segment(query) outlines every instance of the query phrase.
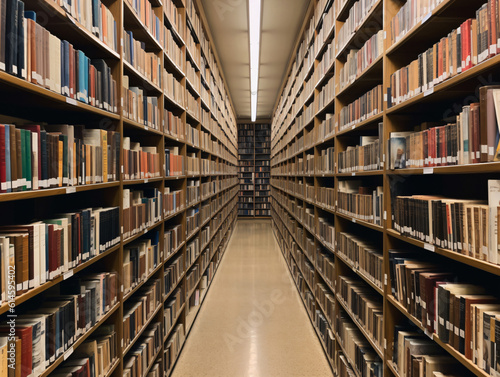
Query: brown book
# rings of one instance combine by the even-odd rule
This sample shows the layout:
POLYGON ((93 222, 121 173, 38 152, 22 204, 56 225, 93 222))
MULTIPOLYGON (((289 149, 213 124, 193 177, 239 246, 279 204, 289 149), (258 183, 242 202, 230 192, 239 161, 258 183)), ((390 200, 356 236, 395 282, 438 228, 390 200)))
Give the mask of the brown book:
POLYGON ((471 346, 473 342, 474 333, 473 335, 474 329, 472 307, 478 304, 485 304, 489 303, 492 304, 498 301, 494 297, 478 295, 478 296, 468 296, 464 296, 465 300, 465 357, 471 360, 473 355, 471 346))
POLYGON ((500 90, 500 85, 491 85, 489 86, 484 86, 479 88, 480 106, 480 162, 489 162, 493 161, 495 155, 496 149, 495 141, 498 128, 496 120, 495 105, 493 94, 493 90, 500 90))
POLYGON ((420 288, 422 307, 422 324, 430 333, 434 333, 435 307, 435 288, 437 283, 449 281, 454 278, 454 274, 445 272, 431 272, 429 273, 421 273, 419 278, 421 283, 421 290, 420 288))

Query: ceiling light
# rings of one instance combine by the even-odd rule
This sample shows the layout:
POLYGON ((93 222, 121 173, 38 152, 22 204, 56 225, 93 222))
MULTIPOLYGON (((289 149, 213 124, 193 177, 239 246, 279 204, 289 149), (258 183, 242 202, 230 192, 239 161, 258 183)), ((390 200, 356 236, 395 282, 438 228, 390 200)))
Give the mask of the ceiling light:
POLYGON ((249 26, 250 48, 250 81, 251 87, 251 112, 252 122, 256 121, 257 105, 258 84, 259 76, 260 44, 261 18, 261 0, 249 0, 249 26))

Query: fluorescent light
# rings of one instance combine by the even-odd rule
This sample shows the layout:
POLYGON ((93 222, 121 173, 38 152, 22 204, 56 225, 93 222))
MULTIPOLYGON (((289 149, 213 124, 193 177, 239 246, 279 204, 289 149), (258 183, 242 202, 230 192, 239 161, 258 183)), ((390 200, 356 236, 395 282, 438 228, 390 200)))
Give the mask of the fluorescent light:
POLYGON ((261 0, 249 0, 249 26, 250 48, 250 75, 251 97, 251 106, 252 122, 256 121, 258 88, 259 72, 260 48, 261 16, 261 0))
POLYGON ((251 96, 251 121, 254 122, 256 121, 257 103, 257 94, 252 93, 251 96))

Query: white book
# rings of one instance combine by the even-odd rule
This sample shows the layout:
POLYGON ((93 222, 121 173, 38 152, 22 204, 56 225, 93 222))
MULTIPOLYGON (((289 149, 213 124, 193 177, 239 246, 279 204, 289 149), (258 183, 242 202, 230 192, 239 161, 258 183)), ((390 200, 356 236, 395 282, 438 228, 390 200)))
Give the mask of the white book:
POLYGON ((38 148, 38 134, 35 132, 31 132, 32 142, 31 140, 32 154, 32 186, 33 190, 38 190, 39 186, 38 167, 38 161, 39 163, 38 157, 39 153, 38 148))

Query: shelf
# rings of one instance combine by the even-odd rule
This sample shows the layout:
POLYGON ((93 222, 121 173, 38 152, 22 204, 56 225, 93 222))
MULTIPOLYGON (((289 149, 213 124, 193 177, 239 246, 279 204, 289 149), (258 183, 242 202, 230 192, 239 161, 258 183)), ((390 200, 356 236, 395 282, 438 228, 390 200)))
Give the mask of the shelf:
POLYGON ((354 31, 344 44, 343 46, 336 45, 336 58, 338 59, 345 56, 349 49, 354 48, 359 49, 362 42, 363 45, 381 28, 379 26, 383 17, 382 18, 383 8, 383 4, 382 0, 377 0, 356 27, 354 31), (377 25, 374 29, 373 25, 377 25))
POLYGON ((368 276, 366 276, 351 262, 341 253, 337 251, 335 255, 353 271, 360 277, 377 292, 381 295, 382 295, 383 297, 384 293, 383 289, 379 287, 373 282, 371 280, 368 276))
POLYGON ((0 194, 0 202, 6 202, 29 199, 63 195, 68 194, 88 191, 105 189, 112 188, 117 188, 120 186, 120 182, 118 181, 116 182, 112 182, 106 183, 75 186, 47 189, 34 190, 28 191, 8 193, 4 193, 0 194))
POLYGON ((151 91, 155 93, 157 95, 155 96, 160 96, 163 92, 163 90, 156 84, 151 81, 138 71, 132 64, 125 60, 123 60, 124 72, 124 73, 128 73, 133 75, 141 84, 147 91, 151 91))
POLYGON ((446 249, 441 248, 415 239, 400 235, 398 232, 392 229, 387 229, 387 233, 388 235, 414 245, 423 249, 427 250, 454 260, 489 273, 500 276, 500 265, 497 265, 484 261, 446 249))
POLYGON ((161 136, 165 135, 164 134, 163 132, 159 130, 146 125, 142 123, 140 123, 125 117, 123 117, 123 124, 138 130, 143 130, 147 132, 161 136))
POLYGON ((1 109, 5 115, 10 115, 22 118, 31 117, 36 114, 36 119, 42 118, 50 122, 55 122, 59 121, 69 123, 72 119, 75 123, 77 120, 81 121, 83 116, 92 119, 102 119, 104 116, 111 120, 119 120, 120 116, 118 114, 104 110, 65 96, 26 81, 22 79, 0 71, 0 97, 2 101, 1 109), (31 108, 29 114, 25 113, 27 107, 31 108), (23 99, 22 104, 18 100, 21 95, 23 99))
POLYGON ((153 269, 150 273, 146 275, 146 277, 142 280, 134 287, 128 292, 124 293, 123 300, 121 301, 125 302, 126 301, 131 297, 146 283, 163 267, 163 263, 160 263, 158 266, 153 269))
POLYGON ((398 114, 404 111, 410 114, 414 107, 424 105, 430 102, 436 102, 449 99, 451 95, 455 96, 464 97, 470 94, 473 89, 478 85, 477 78, 480 74, 484 74, 490 71, 494 71, 498 66, 500 62, 500 54, 482 62, 475 66, 436 85, 427 91, 419 94, 397 105, 393 105, 386 110, 386 114, 389 115, 398 114), (457 90, 457 87, 464 86, 463 91, 457 90), (469 86, 465 85, 470 81, 469 86), (472 89, 468 87, 472 85, 472 89))
POLYGON ((63 355, 56 359, 54 363, 53 363, 47 368, 44 371, 39 377, 47 377, 73 353, 95 330, 105 322, 117 311, 120 306, 120 302, 117 302, 95 325, 79 338, 73 344, 63 355))
POLYGON ((371 116, 364 120, 359 122, 342 130, 338 127, 339 131, 337 132, 337 136, 341 136, 346 134, 355 130, 358 131, 365 130, 365 128, 369 125, 375 122, 380 121, 383 119, 384 112, 381 112, 377 114, 372 116, 371 116))
POLYGON ((351 313, 346 304, 341 297, 337 294, 336 295, 337 301, 349 316, 353 322, 358 328, 370 344, 373 349, 378 355, 382 360, 384 359, 383 352, 372 338, 370 334, 366 331, 364 325, 351 313))
POLYGON ((431 339, 439 345, 454 358, 460 363, 468 369, 477 376, 482 377, 486 377, 490 375, 474 364, 468 359, 448 344, 442 342, 439 338, 435 333, 430 334, 421 324, 419 320, 407 312, 406 308, 405 308, 396 300, 390 294, 387 298, 389 303, 390 303, 400 311, 404 315, 407 317, 422 331, 431 339))
MULTIPOLYGON (((28 290, 29 291, 19 296, 15 296, 15 303, 16 307, 21 304, 27 301, 41 293, 55 286, 65 280, 73 276, 103 258, 120 249, 120 245, 116 245, 102 253, 61 275, 47 282, 36 288, 28 290)), ((5 303, 0 306, 0 315, 6 313, 10 308, 9 303, 5 303)))
POLYGON ((343 99, 347 98, 351 101, 355 100, 365 93, 368 90, 370 90, 378 84, 382 84, 383 63, 383 59, 384 55, 382 54, 373 61, 373 62, 360 73, 353 82, 348 84, 336 94, 337 98, 343 99))
POLYGON ((144 331, 146 329, 162 308, 162 303, 160 302, 161 303, 157 306, 155 310, 151 315, 149 319, 147 319, 143 327, 138 331, 136 335, 131 341, 125 348, 122 353, 122 355, 126 355, 131 349, 135 343, 140 337, 144 331))
POLYGON ((389 170, 387 172, 388 175, 399 175, 403 176, 412 175, 424 175, 433 174, 437 175, 444 174, 442 175, 455 174, 478 174, 497 173, 500 169, 500 162, 491 162, 489 163, 482 163, 462 165, 448 166, 440 166, 424 168, 413 168, 389 170))

